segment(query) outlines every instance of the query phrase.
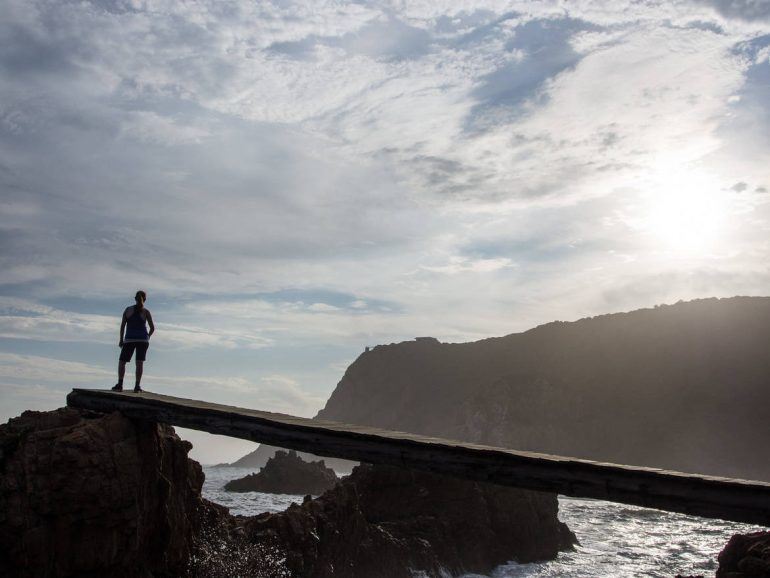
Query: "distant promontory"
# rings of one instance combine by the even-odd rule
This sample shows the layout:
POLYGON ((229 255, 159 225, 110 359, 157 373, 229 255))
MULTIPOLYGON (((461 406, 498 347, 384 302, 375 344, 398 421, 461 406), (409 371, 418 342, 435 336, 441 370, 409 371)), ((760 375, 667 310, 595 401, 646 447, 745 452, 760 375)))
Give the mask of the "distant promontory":
POLYGON ((362 354, 347 370, 318 418, 333 420, 526 450, 612 462, 770 481, 770 462, 759 458, 770 444, 767 410, 770 405, 770 297, 736 297, 705 299, 583 319, 573 322, 552 322, 524 332, 468 343, 442 343, 431 338, 376 347, 362 354))

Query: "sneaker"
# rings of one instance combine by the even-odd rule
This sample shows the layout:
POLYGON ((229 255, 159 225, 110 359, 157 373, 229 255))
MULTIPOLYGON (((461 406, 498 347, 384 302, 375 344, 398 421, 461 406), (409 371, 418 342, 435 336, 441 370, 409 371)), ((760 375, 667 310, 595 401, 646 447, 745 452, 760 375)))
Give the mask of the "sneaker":
POLYGON ((144 391, 141 387, 137 386, 135 386, 133 390, 134 393, 140 393, 144 391))
POLYGON ((113 391, 118 392, 122 392, 123 390, 123 388, 121 384, 116 384, 115 386, 110 389, 113 391))

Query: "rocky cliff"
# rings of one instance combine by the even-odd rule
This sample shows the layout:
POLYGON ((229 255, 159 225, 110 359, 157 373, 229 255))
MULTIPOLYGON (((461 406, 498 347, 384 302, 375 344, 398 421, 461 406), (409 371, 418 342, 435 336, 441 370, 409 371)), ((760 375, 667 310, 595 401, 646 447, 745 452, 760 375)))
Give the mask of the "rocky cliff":
POLYGON ((552 558, 575 539, 557 517, 556 496, 386 468, 362 468, 316 500, 309 498, 285 512, 251 518, 230 516, 226 509, 201 499, 203 476, 200 466, 186 456, 191 446, 178 438, 171 427, 130 420, 117 413, 109 414, 63 409, 51 412, 28 412, 0 426, 0 576, 52 578, 77 577, 157 578, 174 577, 214 578, 230 576, 320 578, 340 577, 411 578, 413 569, 438 578, 441 569, 483 571, 510 559, 531 560, 552 558))
MULTIPOLYGON (((178 438, 171 427, 128 420, 117 412, 110 415, 67 409, 50 412, 27 412, 0 427, 0 576, 29 577, 116 577, 135 578, 217 575, 203 570, 224 567, 218 549, 204 539, 210 528, 226 529, 233 524, 225 509, 201 499, 203 476, 200 466, 186 456, 192 445, 178 438)), ((250 545, 243 550, 251 553, 253 576, 279 576, 280 566, 263 546, 250 545)))
POLYGON ((770 297, 738 297, 727 299, 707 299, 585 319, 571 323, 554 322, 526 332, 469 343, 449 344, 427 339, 375 347, 358 358, 347 371, 318 417, 520 449, 630 464, 644 465, 736 477, 770 480, 770 462, 755 459, 770 443, 764 408, 770 406, 770 297))
POLYGON ((311 462, 306 462, 294 451, 278 451, 267 463, 261 471, 238 479, 232 480, 225 485, 224 490, 235 492, 245 492, 254 491, 266 493, 305 495, 306 494, 319 495, 332 488, 338 481, 336 474, 332 469, 326 467, 323 460, 311 462))

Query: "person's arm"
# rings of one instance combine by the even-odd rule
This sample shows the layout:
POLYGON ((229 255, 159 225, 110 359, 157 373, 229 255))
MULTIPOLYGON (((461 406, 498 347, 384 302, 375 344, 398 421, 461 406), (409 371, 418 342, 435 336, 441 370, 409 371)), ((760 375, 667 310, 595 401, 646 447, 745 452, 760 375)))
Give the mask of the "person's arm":
POLYGON ((149 310, 146 310, 146 319, 149 326, 149 331, 148 335, 150 336, 154 333, 155 329, 154 323, 152 317, 152 316, 149 310))
POLYGON ((127 322, 126 312, 124 311, 121 322, 119 334, 119 346, 122 347, 124 343, 124 332, 127 322))

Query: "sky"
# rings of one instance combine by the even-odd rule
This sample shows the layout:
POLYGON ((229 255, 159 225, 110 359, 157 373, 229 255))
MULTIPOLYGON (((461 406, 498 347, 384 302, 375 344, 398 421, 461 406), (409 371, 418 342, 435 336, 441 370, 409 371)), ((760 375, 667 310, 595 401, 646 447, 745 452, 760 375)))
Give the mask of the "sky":
MULTIPOLYGON (((157 326, 145 366, 145 389, 173 395, 305 416, 314 416, 364 347, 428 336, 455 343, 522 331, 540 324, 703 297, 770 294, 770 0, 504 2, 483 1, 344 2, 340 1, 0 0, 0 410, 0 423, 26 410, 61 408, 71 387, 109 387, 115 383, 120 315, 142 288, 157 326)), ((180 430, 194 445, 191 455, 204 463, 232 461, 255 447, 253 443, 180 430)))

